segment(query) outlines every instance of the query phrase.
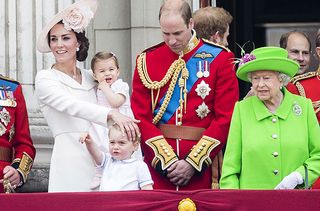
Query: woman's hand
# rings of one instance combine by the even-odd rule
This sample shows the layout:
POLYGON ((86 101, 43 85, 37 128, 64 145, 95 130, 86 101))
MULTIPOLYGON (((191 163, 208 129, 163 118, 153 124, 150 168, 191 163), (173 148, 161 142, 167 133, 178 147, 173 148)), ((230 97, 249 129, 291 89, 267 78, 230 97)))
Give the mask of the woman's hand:
POLYGON ((127 116, 122 114, 115 110, 111 110, 108 115, 108 119, 110 119, 111 118, 114 122, 114 124, 117 124, 120 128, 123 134, 126 133, 128 136, 129 140, 133 141, 137 139, 136 138, 141 136, 139 128, 136 124, 140 122, 140 120, 133 119, 127 116))
POLYGON ((15 189, 21 182, 21 178, 19 173, 16 169, 11 166, 6 166, 3 170, 3 179, 0 180, 0 184, 1 182, 2 184, 5 179, 8 180, 8 181, 13 189, 15 189))
POLYGON ((296 172, 293 172, 287 176, 283 178, 283 179, 274 189, 278 190, 279 189, 293 189, 298 185, 303 183, 303 179, 301 174, 300 173, 295 171, 296 172))

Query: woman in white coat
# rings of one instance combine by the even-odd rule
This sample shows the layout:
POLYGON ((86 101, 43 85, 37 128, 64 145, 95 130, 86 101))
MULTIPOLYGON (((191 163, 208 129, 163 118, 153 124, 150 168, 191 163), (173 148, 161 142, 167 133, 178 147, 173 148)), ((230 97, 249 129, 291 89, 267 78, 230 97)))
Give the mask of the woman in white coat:
POLYGON ((138 121, 125 116, 115 111, 96 104, 95 83, 90 71, 76 67, 77 61, 84 61, 88 55, 89 42, 85 35, 84 30, 92 19, 97 8, 97 2, 94 0, 80 0, 73 4, 56 15, 46 26, 38 38, 37 43, 37 47, 40 52, 52 52, 56 61, 51 68, 39 71, 36 77, 35 85, 36 93, 40 106, 42 112, 53 134, 55 140, 53 150, 50 167, 49 183, 48 192, 79 192, 90 191, 89 186, 94 173, 94 166, 91 158, 84 145, 79 144, 79 139, 82 134, 88 132, 91 122, 106 126, 107 120, 111 119, 121 127, 122 131, 127 133, 130 138, 133 139, 141 134, 136 124, 138 121))

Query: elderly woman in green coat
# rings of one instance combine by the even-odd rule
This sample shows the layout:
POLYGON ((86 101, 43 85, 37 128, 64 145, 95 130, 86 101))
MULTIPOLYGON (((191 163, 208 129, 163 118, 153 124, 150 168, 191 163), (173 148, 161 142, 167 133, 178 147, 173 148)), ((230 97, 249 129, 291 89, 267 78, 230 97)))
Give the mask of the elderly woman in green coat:
POLYGON ((284 87, 291 77, 293 77, 299 69, 299 65, 295 62, 287 58, 288 52, 282 48, 274 47, 263 47, 254 50, 250 54, 246 54, 241 61, 237 73, 239 79, 252 82, 252 89, 255 95, 238 102, 235 106, 231 123, 222 170, 222 176, 220 182, 221 189, 293 189, 303 185, 308 180, 310 187, 320 174, 320 129, 310 100, 290 93, 284 87))

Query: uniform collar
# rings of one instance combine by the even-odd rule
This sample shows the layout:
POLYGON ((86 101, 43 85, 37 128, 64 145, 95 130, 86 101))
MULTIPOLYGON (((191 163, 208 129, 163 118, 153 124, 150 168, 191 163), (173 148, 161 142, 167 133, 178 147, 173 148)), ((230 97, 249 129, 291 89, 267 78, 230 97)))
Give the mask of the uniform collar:
POLYGON ((201 41, 197 38, 196 33, 196 32, 193 28, 192 30, 192 36, 188 44, 183 51, 183 55, 187 54, 188 53, 194 49, 199 43, 201 41))
POLYGON ((262 101, 257 98, 259 97, 253 96, 252 98, 252 102, 256 118, 258 121, 262 120, 271 116, 277 116, 282 119, 286 119, 291 111, 292 111, 291 107, 296 103, 292 97, 292 94, 290 93, 284 88, 284 96, 283 100, 280 105, 277 109, 275 113, 273 114, 269 111, 262 101))
POLYGON ((316 75, 319 76, 320 76, 320 66, 319 66, 316 72, 316 75))

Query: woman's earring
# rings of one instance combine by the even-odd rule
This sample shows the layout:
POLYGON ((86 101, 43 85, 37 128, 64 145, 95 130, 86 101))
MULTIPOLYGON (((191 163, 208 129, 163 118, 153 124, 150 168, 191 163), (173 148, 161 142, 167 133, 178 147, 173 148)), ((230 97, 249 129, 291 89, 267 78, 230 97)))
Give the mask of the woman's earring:
POLYGON ((77 52, 80 50, 78 46, 76 49, 77 52))

